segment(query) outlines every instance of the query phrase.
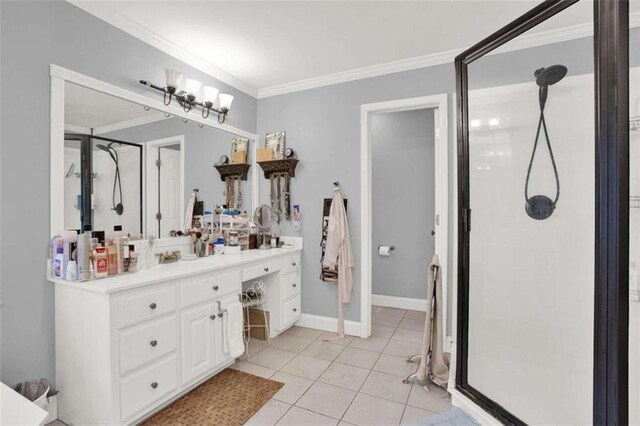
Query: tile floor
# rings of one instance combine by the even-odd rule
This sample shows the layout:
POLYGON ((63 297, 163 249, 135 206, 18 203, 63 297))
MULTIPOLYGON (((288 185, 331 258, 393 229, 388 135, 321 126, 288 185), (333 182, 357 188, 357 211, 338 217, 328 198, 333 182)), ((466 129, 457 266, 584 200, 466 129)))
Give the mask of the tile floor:
POLYGON ((451 406, 449 396, 440 388, 431 389, 431 394, 445 398, 437 398, 426 392, 422 386, 401 383, 402 379, 414 371, 416 364, 406 364, 406 357, 419 353, 425 314, 421 312, 373 306, 372 311, 372 336, 367 339, 347 337, 343 339, 324 341, 336 335, 316 330, 294 327, 271 341, 271 348, 265 342, 255 339, 250 341, 250 358, 237 361, 233 368, 285 383, 284 387, 249 420, 248 425, 394 425, 413 422, 421 418, 448 410, 451 406))

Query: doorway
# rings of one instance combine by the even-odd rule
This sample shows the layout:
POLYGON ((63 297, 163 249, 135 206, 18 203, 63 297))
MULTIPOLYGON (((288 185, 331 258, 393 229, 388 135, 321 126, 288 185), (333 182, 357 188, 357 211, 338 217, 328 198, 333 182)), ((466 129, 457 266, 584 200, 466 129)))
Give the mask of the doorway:
MULTIPOLYGON (((427 276, 427 266, 435 252, 435 109, 418 109, 406 111, 375 113, 371 115, 372 193, 372 240, 374 248, 372 258, 372 306, 389 307, 413 310, 425 310, 427 294, 426 284, 427 276)), ((386 322, 381 327, 393 325, 386 322)), ((373 321, 375 329, 376 321, 374 317, 373 321)))
MULTIPOLYGON (((447 121, 448 99, 446 94, 361 105, 361 187, 362 201, 361 224, 361 263, 362 267, 361 314, 361 337, 370 337, 372 329, 372 304, 411 310, 426 311, 426 271, 432 255, 438 254, 442 270, 442 282, 447 284, 448 218, 448 125, 447 121), (421 164, 426 171, 414 170, 415 176, 408 179, 421 179, 422 183, 412 182, 404 188, 396 187, 393 192, 395 178, 378 180, 376 169, 385 174, 402 174, 407 172, 415 154, 411 152, 412 147, 418 149, 423 148, 424 160, 421 164), (422 225, 414 224, 410 235, 400 235, 399 230, 404 226, 401 212, 409 213, 409 217, 420 218, 422 225), (408 150, 404 159, 402 151, 403 142, 392 136, 402 128, 409 133, 408 122, 414 122, 413 135, 406 134, 408 150), (407 275, 410 285, 393 278, 393 270, 401 270, 403 263, 411 264, 414 270, 407 275), (385 199, 386 184, 391 183, 388 198, 409 194, 414 200, 385 199), (379 246, 395 246, 388 256, 379 256, 379 246), (401 204, 390 210, 377 205, 395 202, 401 204), (424 205, 421 213, 415 210, 415 201, 420 198, 424 205), (383 227, 387 224, 386 229, 377 234, 376 227, 383 227), (395 234, 385 235, 386 230, 395 230, 395 234), (427 150, 431 139, 432 154, 427 150), (378 152, 379 145, 384 145, 383 151, 378 152), (383 191, 376 195, 379 185, 383 191), (419 144, 422 136, 425 143, 419 144), (385 291, 390 294, 375 294, 385 291), (383 161, 386 155, 388 162, 383 161)), ((447 299, 445 290, 443 304, 443 319, 447 313, 447 299)))
POLYGON ((182 221, 184 217, 184 135, 172 137, 146 142, 146 186, 147 190, 146 199, 146 223, 147 235, 155 234, 159 238, 169 237, 172 231, 182 230, 182 221))

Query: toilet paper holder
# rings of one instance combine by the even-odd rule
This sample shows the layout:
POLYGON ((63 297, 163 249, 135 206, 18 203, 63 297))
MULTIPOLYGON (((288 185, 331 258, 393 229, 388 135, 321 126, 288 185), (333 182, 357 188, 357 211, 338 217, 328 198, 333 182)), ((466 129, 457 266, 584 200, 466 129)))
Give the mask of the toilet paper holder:
MULTIPOLYGON (((389 245, 389 249, 390 251, 394 251, 395 250, 395 246, 391 245, 390 247, 389 245)), ((381 247, 385 247, 383 245, 379 245, 378 247, 378 251, 381 247)))

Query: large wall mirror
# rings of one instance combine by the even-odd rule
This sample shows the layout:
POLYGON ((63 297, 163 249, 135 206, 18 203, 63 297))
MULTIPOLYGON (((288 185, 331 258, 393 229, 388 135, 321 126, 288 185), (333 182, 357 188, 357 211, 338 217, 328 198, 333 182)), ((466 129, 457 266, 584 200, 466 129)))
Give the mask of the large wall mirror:
MULTIPOLYGON (((196 188, 198 201, 203 201, 205 211, 226 202, 226 187, 214 165, 224 154, 230 158, 233 138, 249 139, 248 162, 255 162, 254 150, 257 136, 201 117, 195 112, 187 113, 173 106, 165 107, 160 100, 147 98, 52 65, 51 202, 51 233, 55 234, 65 229, 81 229, 88 224, 95 231, 111 232, 116 225, 121 225, 125 233, 134 236, 166 238, 174 231, 183 230, 186 205, 196 188)), ((248 180, 240 182, 236 191, 242 191, 242 204, 235 207, 252 212, 258 179, 252 166, 248 180)))

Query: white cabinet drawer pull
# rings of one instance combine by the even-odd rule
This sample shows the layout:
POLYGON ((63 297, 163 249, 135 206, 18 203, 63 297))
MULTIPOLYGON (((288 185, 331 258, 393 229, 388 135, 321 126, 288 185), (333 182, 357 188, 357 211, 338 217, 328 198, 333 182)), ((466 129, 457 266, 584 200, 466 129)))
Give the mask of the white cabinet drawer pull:
POLYGON ((158 343, 157 340, 151 340, 150 343, 151 346, 153 347, 157 346, 158 343))
POLYGON ((157 382, 153 382, 152 384, 151 382, 151 387, 152 389, 156 389, 158 387, 158 383, 157 382))
POLYGON ((156 303, 151 303, 149 306, 149 308, 153 310, 156 309, 157 305, 156 303))
POLYGON ((214 291, 218 291, 219 290, 219 286, 218 285, 214 285, 213 288, 214 291))

